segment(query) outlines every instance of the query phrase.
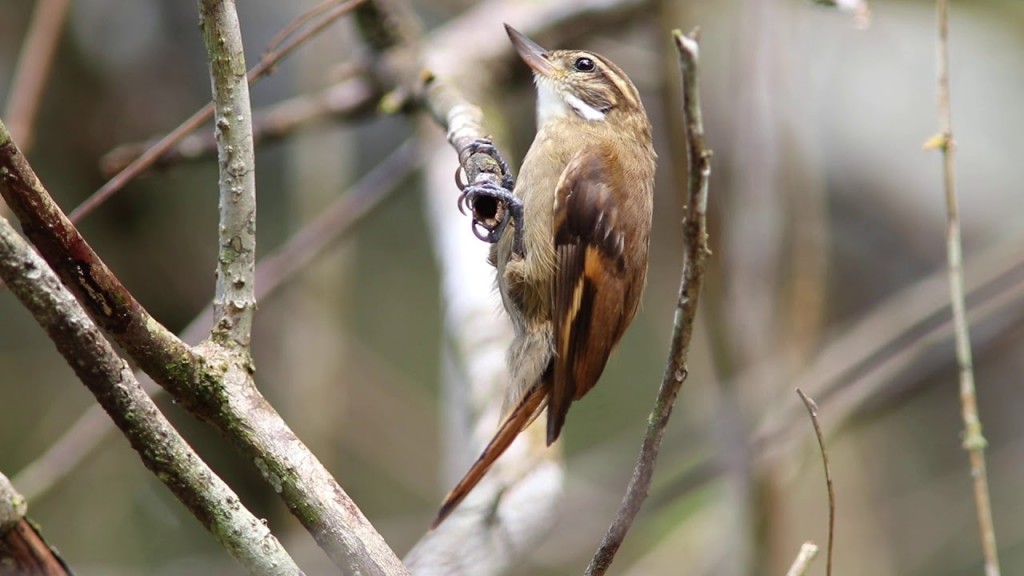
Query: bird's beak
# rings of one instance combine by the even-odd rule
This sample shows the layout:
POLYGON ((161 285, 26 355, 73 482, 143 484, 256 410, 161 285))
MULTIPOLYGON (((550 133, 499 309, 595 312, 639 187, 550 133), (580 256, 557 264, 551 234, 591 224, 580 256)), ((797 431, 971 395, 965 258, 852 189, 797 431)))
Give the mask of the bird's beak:
POLYGON ((505 24, 506 31, 517 52, 524 62, 539 75, 550 78, 556 75, 556 67, 552 65, 548 57, 548 52, 543 48, 523 34, 513 28, 509 25, 505 24))

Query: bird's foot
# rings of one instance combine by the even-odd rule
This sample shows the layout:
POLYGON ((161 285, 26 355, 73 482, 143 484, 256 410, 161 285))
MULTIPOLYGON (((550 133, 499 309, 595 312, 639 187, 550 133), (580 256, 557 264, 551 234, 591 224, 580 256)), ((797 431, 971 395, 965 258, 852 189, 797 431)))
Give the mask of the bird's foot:
POLYGON ((468 145, 462 153, 467 160, 476 154, 485 154, 494 160, 500 170, 501 186, 486 178, 469 185, 461 179, 459 171, 456 172, 456 184, 462 192, 458 201, 459 210, 464 213, 467 206, 472 213, 472 229, 475 236, 483 241, 494 243, 500 240, 510 220, 514 223, 513 253, 523 257, 522 233, 523 227, 523 203, 513 192, 514 180, 507 164, 490 141, 486 139, 479 139, 468 145))
POLYGON ((497 243, 504 233, 510 221, 514 223, 513 251, 517 254, 522 255, 523 206, 521 200, 510 191, 489 181, 484 181, 478 184, 465 186, 459 200, 459 206, 462 211, 467 205, 473 213, 472 228, 475 236, 481 240, 491 243, 497 243))

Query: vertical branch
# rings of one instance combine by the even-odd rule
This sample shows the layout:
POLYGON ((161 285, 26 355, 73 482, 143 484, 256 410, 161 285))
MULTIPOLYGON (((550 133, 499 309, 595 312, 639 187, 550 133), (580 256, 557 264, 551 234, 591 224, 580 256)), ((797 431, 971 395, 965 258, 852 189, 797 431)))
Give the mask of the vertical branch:
POLYGON ((266 480, 272 483, 295 515, 339 567, 352 573, 382 575, 407 573, 399 559, 327 470, 294 434, 254 386, 248 353, 255 302, 255 223, 256 201, 251 111, 241 35, 234 0, 199 0, 199 13, 210 62, 218 153, 220 198, 219 251, 211 340, 196 348, 205 361, 221 370, 223 392, 218 410, 218 424, 254 461, 266 480))
POLYGON ((199 0, 200 22, 209 57, 215 115, 215 127, 218 151, 220 201, 219 247, 212 336, 222 344, 230 343, 243 349, 248 349, 251 333, 252 319, 256 304, 254 288, 256 195, 251 109, 241 33, 234 0, 199 0))
POLYGON ((711 152, 705 146, 699 92, 697 68, 699 48, 696 31, 687 36, 676 30, 673 34, 680 62, 689 174, 687 182, 687 202, 684 226, 685 249, 682 275, 669 356, 654 408, 648 419, 648 423, 637 464, 619 509, 585 573, 589 576, 605 574, 637 515, 648 492, 661 442, 679 390, 687 375, 686 363, 709 249, 707 239, 706 218, 711 152))
POLYGON ((952 132, 949 75, 948 0, 937 0, 938 40, 937 86, 940 133, 927 143, 925 147, 941 149, 943 158, 943 177, 947 214, 946 240, 951 303, 954 326, 956 353, 959 370, 959 387, 964 426, 963 445, 969 456, 986 576, 998 576, 1000 572, 987 478, 986 462, 984 452, 987 443, 983 435, 977 404, 969 333, 965 310, 964 281, 962 247, 957 194, 955 186, 954 159, 955 146, 952 132))

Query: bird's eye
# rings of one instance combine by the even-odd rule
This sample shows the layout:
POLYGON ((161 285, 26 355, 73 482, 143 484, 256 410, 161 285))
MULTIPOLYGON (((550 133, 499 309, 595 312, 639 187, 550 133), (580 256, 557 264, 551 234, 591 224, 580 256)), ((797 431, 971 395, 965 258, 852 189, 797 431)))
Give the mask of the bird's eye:
POLYGON ((574 63, 574 67, 577 71, 584 72, 591 72, 595 70, 596 66, 593 60, 589 58, 585 57, 579 57, 574 63))

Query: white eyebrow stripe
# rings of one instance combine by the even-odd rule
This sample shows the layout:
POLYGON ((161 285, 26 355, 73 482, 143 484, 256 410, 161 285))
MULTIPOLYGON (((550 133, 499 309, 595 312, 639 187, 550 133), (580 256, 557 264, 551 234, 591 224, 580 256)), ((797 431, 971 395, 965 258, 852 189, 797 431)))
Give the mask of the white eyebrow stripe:
POLYGON ((572 94, 564 94, 565 102, 577 112, 580 116, 589 121, 600 121, 605 119, 605 113, 592 107, 576 96, 572 94))

